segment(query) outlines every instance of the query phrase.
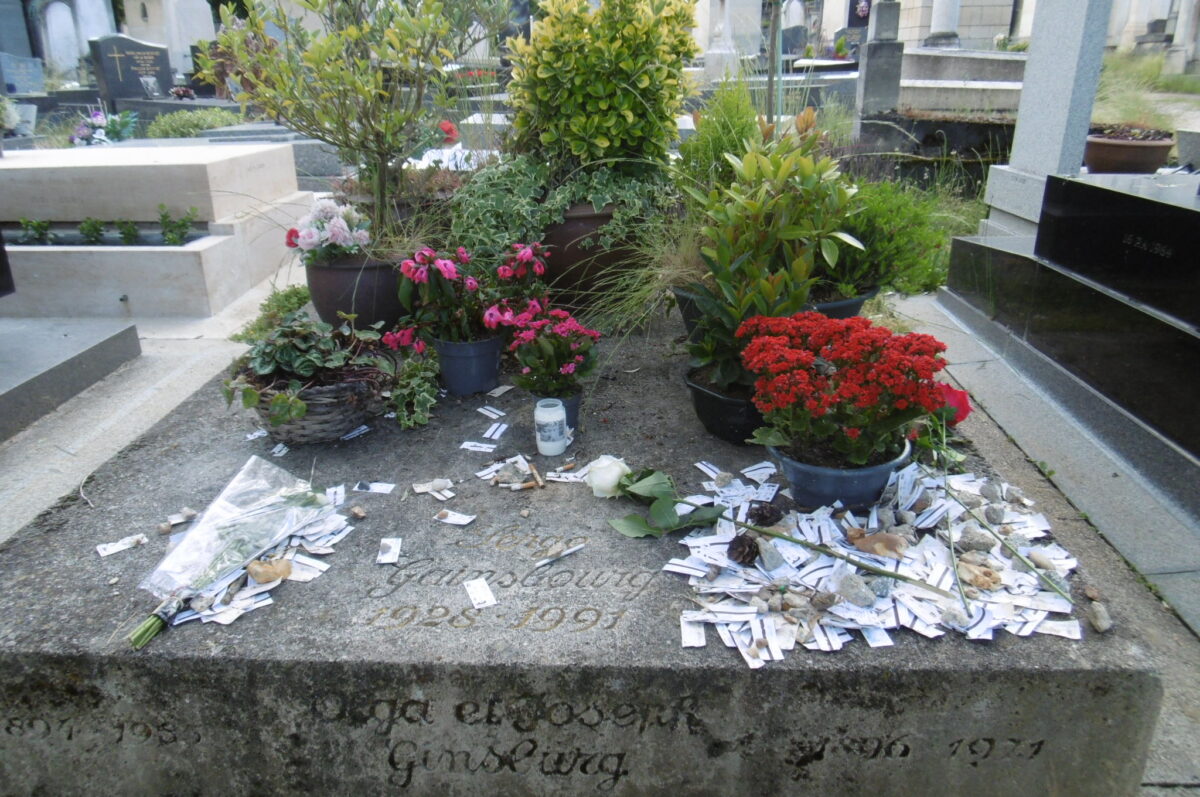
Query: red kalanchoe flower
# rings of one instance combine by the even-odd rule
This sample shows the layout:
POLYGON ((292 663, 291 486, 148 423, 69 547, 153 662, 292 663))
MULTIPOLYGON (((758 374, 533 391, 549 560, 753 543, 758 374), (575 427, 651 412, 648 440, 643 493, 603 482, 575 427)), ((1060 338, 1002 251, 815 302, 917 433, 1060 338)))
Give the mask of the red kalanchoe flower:
POLYGON ((295 228, 292 228, 287 231, 285 239, 285 243, 288 248, 297 248, 298 244, 299 230, 295 228))

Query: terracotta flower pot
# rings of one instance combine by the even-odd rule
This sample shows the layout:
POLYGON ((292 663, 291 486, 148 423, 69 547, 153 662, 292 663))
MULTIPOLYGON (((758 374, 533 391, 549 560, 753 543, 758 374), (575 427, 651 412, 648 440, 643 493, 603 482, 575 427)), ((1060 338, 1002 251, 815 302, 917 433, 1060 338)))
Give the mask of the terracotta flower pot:
POLYGON ((1089 135, 1085 146, 1084 161, 1090 173, 1118 173, 1153 174, 1166 163, 1168 155, 1174 143, 1172 139, 1147 141, 1143 140, 1126 140, 1089 135))

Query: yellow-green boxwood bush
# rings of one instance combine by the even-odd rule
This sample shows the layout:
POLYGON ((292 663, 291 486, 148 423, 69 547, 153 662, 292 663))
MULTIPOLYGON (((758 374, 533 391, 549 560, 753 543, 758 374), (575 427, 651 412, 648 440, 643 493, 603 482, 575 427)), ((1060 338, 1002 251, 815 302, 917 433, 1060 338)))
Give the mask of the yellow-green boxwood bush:
POLYGON ((514 115, 512 145, 517 152, 535 152, 556 164, 589 164, 599 161, 635 162, 664 160, 677 131, 675 120, 688 90, 683 70, 685 61, 696 53, 690 30, 694 23, 691 0, 606 0, 594 11, 587 0, 547 0, 538 6, 544 15, 534 26, 530 41, 509 40, 513 51, 513 77, 508 89, 514 115))
POLYGON ((239 124, 244 120, 239 114, 220 108, 211 107, 192 110, 182 110, 158 116, 148 125, 147 138, 192 138, 202 131, 239 124))

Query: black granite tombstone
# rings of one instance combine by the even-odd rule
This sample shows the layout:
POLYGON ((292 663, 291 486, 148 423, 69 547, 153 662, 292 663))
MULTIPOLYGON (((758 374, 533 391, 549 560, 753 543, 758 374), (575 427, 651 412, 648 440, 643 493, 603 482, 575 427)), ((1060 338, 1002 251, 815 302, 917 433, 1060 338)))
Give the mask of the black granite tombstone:
POLYGON ((786 27, 781 31, 782 43, 782 50, 783 54, 799 55, 803 54, 808 43, 808 29, 803 26, 786 27))
POLYGON ((167 48, 119 34, 115 34, 90 40, 89 44, 96 71, 101 97, 108 102, 120 98, 145 98, 148 92, 141 78, 151 78, 161 94, 173 86, 173 76, 169 61, 167 48))
POLYGON ((1073 179, 1051 176, 1047 182, 1034 253, 1149 307, 1200 329, 1200 199, 1197 195, 1200 177, 1189 175, 1146 176, 1142 175, 1095 175, 1073 179))
POLYGON ((0 51, 26 57, 32 55, 28 28, 22 0, 0 0, 0 51))
POLYGON ((0 52, 0 86, 6 94, 45 94, 45 83, 43 66, 41 59, 23 57, 5 52, 0 52))

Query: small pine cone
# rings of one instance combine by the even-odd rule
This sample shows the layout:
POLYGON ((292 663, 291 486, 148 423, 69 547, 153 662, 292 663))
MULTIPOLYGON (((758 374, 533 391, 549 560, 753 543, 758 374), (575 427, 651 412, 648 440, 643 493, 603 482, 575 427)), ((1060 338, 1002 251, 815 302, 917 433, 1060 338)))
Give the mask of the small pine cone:
POLYGON ((770 527, 782 520, 783 516, 782 510, 767 502, 754 502, 749 511, 747 517, 751 524, 761 527, 770 527))
POLYGON ((735 537, 728 545, 727 554, 732 561, 745 566, 753 565, 759 555, 759 545, 757 540, 742 534, 735 537))

